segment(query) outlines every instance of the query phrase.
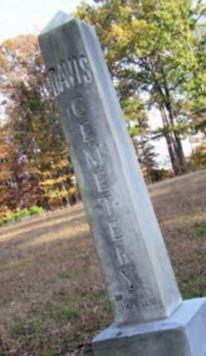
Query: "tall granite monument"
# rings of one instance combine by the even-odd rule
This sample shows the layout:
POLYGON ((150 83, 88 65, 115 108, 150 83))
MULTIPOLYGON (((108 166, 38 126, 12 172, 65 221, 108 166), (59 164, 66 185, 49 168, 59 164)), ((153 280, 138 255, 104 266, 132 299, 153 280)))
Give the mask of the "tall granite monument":
POLYGON ((97 37, 93 28, 77 19, 59 12, 39 36, 40 45, 45 62, 48 84, 62 119, 64 129, 69 145, 73 163, 93 236, 96 244, 114 314, 114 323, 93 340, 95 356, 206 356, 206 299, 200 298, 183 302, 177 284, 147 190, 139 169, 133 148, 127 133, 121 111, 103 56, 97 37))

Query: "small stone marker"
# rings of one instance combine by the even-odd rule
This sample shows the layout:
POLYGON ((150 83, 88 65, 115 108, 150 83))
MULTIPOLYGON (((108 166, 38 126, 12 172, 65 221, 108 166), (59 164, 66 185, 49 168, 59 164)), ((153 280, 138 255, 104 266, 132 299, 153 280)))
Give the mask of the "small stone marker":
POLYGON ((182 301, 159 227, 152 206, 145 184, 142 178, 132 145, 126 131, 120 108, 94 29, 79 20, 59 12, 38 38, 45 62, 49 88, 54 98, 62 119, 64 129, 69 145, 73 163, 92 232, 100 259, 106 282, 108 293, 112 304, 115 320, 113 324, 93 340, 95 356, 206 356, 206 303, 204 298, 195 299, 186 302, 182 301))

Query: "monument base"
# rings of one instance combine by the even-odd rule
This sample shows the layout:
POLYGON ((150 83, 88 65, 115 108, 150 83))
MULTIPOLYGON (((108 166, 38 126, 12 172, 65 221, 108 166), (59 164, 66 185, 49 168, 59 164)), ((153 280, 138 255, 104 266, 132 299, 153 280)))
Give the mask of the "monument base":
POLYGON ((168 319, 160 320, 138 325, 126 326, 117 326, 115 323, 100 333, 93 341, 94 352, 95 356, 206 356, 206 298, 198 298, 185 301, 183 303, 168 319))

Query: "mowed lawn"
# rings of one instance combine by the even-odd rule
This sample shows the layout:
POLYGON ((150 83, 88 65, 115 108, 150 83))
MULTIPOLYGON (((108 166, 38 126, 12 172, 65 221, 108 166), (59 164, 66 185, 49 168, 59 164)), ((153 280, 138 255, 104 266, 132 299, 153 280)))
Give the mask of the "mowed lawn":
MULTIPOLYGON (((104 291, 104 284, 82 205, 78 204, 71 210, 67 209, 5 227, 0 229, 0 356, 13 355, 27 356, 34 355, 48 356, 59 355, 91 355, 91 339, 98 331, 110 323, 112 319, 111 309, 104 291)), ((182 294, 186 298, 206 295, 206 170, 153 185, 149 187, 151 195, 175 271, 182 294)))

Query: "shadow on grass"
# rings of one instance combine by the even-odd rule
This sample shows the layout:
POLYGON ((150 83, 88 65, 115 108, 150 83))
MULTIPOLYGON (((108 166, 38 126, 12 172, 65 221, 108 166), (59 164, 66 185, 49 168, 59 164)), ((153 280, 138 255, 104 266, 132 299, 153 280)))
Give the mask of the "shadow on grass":
POLYGON ((47 263, 48 258, 52 255, 52 251, 59 250, 64 253, 70 249, 73 250, 75 245, 77 246, 83 240, 88 239, 89 231, 85 216, 83 209, 82 211, 77 211, 69 216, 59 220, 59 219, 52 223, 52 225, 46 221, 37 226, 28 228, 27 226, 26 230, 20 232, 15 235, 15 237, 13 232, 10 238, 8 234, 5 239, 0 239, 0 264, 1 262, 0 272, 5 272, 9 267, 16 268, 27 264, 29 268, 35 257, 37 261, 41 260, 43 264, 47 263))
POLYGON ((48 225, 52 225, 56 223, 58 223, 58 221, 68 221, 82 214, 84 214, 84 210, 81 206, 81 208, 74 208, 74 210, 68 210, 68 209, 56 212, 50 214, 50 213, 44 215, 40 217, 34 217, 30 219, 32 220, 26 221, 22 221, 14 223, 10 225, 1 227, 0 230, 0 240, 8 238, 6 237, 12 238, 12 236, 16 236, 18 233, 22 233, 27 231, 31 231, 45 226, 48 225))
POLYGON ((81 212, 77 211, 70 215, 49 221, 46 219, 40 223, 35 223, 29 224, 18 230, 18 226, 15 231, 9 232, 0 236, 0 246, 4 247, 4 246, 17 244, 22 243, 22 240, 26 240, 27 242, 36 238, 40 237, 41 235, 45 235, 51 232, 57 231, 58 232, 66 227, 70 227, 81 224, 81 223, 86 222, 85 214, 83 210, 81 212))

